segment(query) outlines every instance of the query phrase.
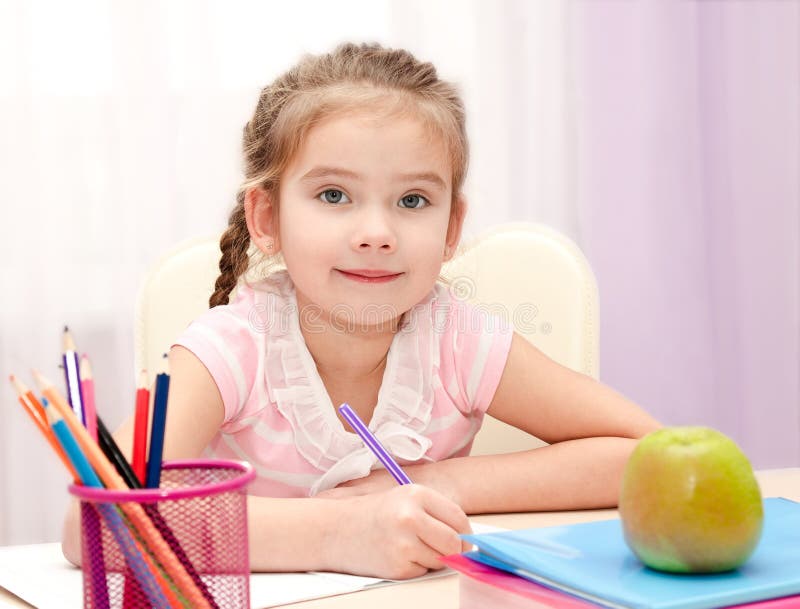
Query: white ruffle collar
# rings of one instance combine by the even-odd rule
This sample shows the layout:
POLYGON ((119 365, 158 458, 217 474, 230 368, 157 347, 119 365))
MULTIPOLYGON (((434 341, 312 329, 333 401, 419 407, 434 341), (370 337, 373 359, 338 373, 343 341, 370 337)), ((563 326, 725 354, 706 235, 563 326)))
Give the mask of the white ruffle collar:
MULTIPOLYGON (((311 496, 349 480, 367 476, 378 460, 357 435, 345 430, 336 413, 300 330, 295 288, 286 271, 280 271, 273 274, 258 287, 264 300, 258 304, 265 319, 274 320, 269 326, 264 371, 271 399, 281 414, 292 426, 297 451, 311 464, 326 471, 309 490, 311 496)), ((368 427, 383 445, 400 463, 417 461, 423 458, 433 442, 422 434, 430 421, 439 368, 439 341, 434 325, 434 315, 449 296, 447 289, 437 284, 429 297, 406 313, 391 344, 376 406, 368 427)))

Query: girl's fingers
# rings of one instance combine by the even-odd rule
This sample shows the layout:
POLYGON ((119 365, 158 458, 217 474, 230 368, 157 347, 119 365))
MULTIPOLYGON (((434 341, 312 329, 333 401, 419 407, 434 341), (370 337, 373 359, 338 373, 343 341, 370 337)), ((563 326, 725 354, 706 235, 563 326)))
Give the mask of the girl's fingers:
POLYGON ((459 534, 471 532, 469 520, 459 506, 435 491, 424 487, 413 485, 404 489, 421 509, 416 517, 418 519, 414 528, 416 533, 417 545, 409 559, 429 569, 440 569, 444 567, 438 557, 461 552, 463 545, 459 534))
POLYGON ((462 509, 456 504, 437 492, 425 489, 427 492, 422 493, 423 506, 426 512, 435 519, 445 524, 459 534, 463 534, 472 533, 471 525, 468 518, 462 509))
POLYGON ((458 553, 462 551, 462 541, 457 532, 445 523, 428 516, 419 524, 418 535, 420 543, 419 554, 413 557, 414 561, 431 569, 440 569, 445 566, 438 558, 442 556, 458 553))

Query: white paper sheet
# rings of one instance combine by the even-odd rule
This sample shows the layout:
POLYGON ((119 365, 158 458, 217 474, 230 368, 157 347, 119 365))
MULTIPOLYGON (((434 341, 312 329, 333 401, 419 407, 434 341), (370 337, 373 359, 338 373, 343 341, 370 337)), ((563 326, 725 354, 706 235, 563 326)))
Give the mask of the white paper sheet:
MULTIPOLYGON (((82 609, 83 604, 81 571, 68 563, 63 557, 59 543, 0 547, 0 586, 11 592, 39 609, 82 609)), ((354 592, 373 587, 396 584, 452 574, 451 569, 429 573, 413 580, 396 581, 326 572, 290 573, 257 573, 251 575, 250 583, 251 609, 264 609, 300 601, 354 592)), ((502 529, 472 522, 474 533, 485 533, 502 529)))
POLYGON ((62 553, 60 543, 0 547, 0 585, 19 597, 38 608, 46 608, 83 609, 83 595, 81 571, 67 562, 62 553))

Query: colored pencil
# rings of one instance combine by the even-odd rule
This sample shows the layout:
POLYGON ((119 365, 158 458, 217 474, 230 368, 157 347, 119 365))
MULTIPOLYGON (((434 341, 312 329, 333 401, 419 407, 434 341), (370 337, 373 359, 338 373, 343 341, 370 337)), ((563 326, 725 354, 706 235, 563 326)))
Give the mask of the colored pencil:
MULTIPOLYGON (((195 569, 180 543, 167 523, 160 513, 156 504, 144 503, 143 508, 176 556, 186 569, 189 575, 213 609, 219 609, 217 604, 208 588, 195 569)), ((143 486, 121 450, 99 415, 97 415, 98 444, 105 455, 112 464, 129 489, 141 489, 143 486)), ((134 596, 133 589, 128 586, 127 579, 123 599, 123 607, 130 607, 134 596)))
POLYGON ((370 431, 348 404, 344 403, 339 407, 339 411, 342 415, 370 449, 399 484, 403 485, 413 483, 410 479, 377 439, 370 431))
MULTIPOLYGON (((212 609, 219 609, 217 604, 208 588, 195 569, 180 543, 167 523, 160 513, 156 504, 150 504, 144 503, 143 507, 146 513, 164 538, 195 584, 209 603, 212 609)), ((98 414, 97 425, 100 448, 112 464, 129 489, 139 489, 143 487, 121 450, 98 414)), ((126 588, 123 602, 123 606, 130 605, 124 598, 132 596, 131 590, 126 588)))
MULTIPOLYGON (((175 561, 171 551, 144 513, 141 505, 132 502, 122 504, 118 506, 127 520, 126 524, 142 546, 152 553, 152 558, 148 555, 142 554, 158 582, 163 594, 168 600, 168 607, 176 609, 188 606, 188 600, 185 604, 178 597, 179 592, 172 587, 176 586, 175 567, 169 560, 175 561)), ((47 379, 35 370, 33 375, 43 394, 49 398, 52 404, 63 418, 73 436, 105 487, 114 490, 125 490, 124 481, 115 471, 98 446, 92 439, 68 404, 47 379)))
POLYGON ((86 423, 81 386, 79 379, 79 363, 74 340, 67 326, 65 326, 62 337, 62 355, 66 384, 68 403, 79 419, 85 427, 86 423))
POLYGON ((97 486, 91 483, 96 479, 96 475, 90 464, 83 455, 69 430, 64 422, 62 417, 54 409, 49 407, 49 402, 44 398, 42 402, 44 407, 48 423, 57 439, 75 468, 78 474, 78 480, 82 483, 89 486, 97 486))
POLYGON ((98 444, 106 457, 126 484, 127 488, 134 489, 141 488, 142 486, 124 455, 120 449, 102 420, 98 414, 97 419, 98 444))
POLYGON ((97 426, 96 415, 95 392, 94 382, 91 365, 87 355, 85 354, 80 357, 79 370, 80 383, 85 419, 85 425, 90 435, 93 439, 97 440, 97 426))
POLYGON ((145 486, 149 488, 159 488, 160 480, 168 399, 170 376, 165 372, 167 359, 165 355, 162 361, 162 371, 157 374, 152 419, 145 486))
MULTIPOLYGON (((109 431, 100 416, 96 414, 96 420, 98 436, 98 444, 103 452, 129 489, 140 489, 142 485, 109 431)), ((137 600, 142 594, 141 587, 136 577, 126 573, 123 595, 123 609, 134 609, 137 600)), ((152 519, 153 512, 159 515, 155 505, 143 504, 143 507, 163 536, 165 532, 163 518, 158 521, 152 519)), ((173 541, 165 536, 165 540, 174 548, 173 541)), ((187 562, 180 557, 182 563, 186 566, 187 562)))
POLYGON ((55 435, 48 423, 46 414, 43 406, 35 396, 31 390, 26 387, 23 383, 12 374, 9 378, 18 395, 18 400, 30 417, 34 422, 70 473, 75 482, 79 481, 78 474, 55 435))
MULTIPOLYGON (((203 595, 146 514, 141 505, 131 502, 121 504, 121 509, 164 570, 174 583, 181 595, 185 597, 190 608, 212 609, 203 595)), ((125 490, 126 486, 95 442, 91 438, 65 400, 42 374, 34 370, 34 377, 42 392, 59 412, 101 480, 106 487, 113 490, 125 490)), ((167 587, 164 591, 168 598, 175 601, 174 606, 180 606, 171 589, 167 587)))
MULTIPOLYGON (((98 482, 94 472, 80 451, 60 415, 51 408, 47 408, 47 401, 43 398, 42 402, 47 414, 48 425, 57 437, 59 444, 69 455, 70 462, 79 472, 79 478, 75 483, 88 484, 98 482)), ((105 574, 105 563, 103 546, 100 542, 86 557, 90 564, 89 572, 91 576, 90 591, 92 606, 101 609, 107 609, 109 605, 108 590, 105 574)), ((82 533, 88 539, 101 540, 102 531, 98 512, 90 508, 84 512, 82 507, 82 533)), ((108 526, 113 526, 110 520, 108 526)))
POLYGON ((147 375, 146 371, 142 370, 139 376, 136 394, 132 459, 133 470, 142 484, 146 483, 146 469, 149 404, 149 398, 150 394, 147 384, 147 375))
MULTIPOLYGON (((102 515, 125 557, 127 565, 135 574, 150 602, 157 607, 170 606, 156 578, 156 571, 148 556, 139 546, 117 511, 110 504, 98 503, 96 507, 102 515)), ((49 406, 46 411, 50 425, 80 476, 82 483, 89 487, 102 488, 103 485, 73 436, 60 413, 49 406)), ((99 564, 91 570, 94 576, 93 589, 96 596, 93 600, 102 602, 102 606, 107 608, 109 604, 104 565, 99 564)))

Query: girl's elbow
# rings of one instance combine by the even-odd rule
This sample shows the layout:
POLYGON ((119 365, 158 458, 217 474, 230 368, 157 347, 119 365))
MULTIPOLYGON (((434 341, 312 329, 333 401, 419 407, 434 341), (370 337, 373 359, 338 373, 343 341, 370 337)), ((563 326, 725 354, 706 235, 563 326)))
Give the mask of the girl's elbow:
POLYGON ((63 527, 61 548, 65 559, 77 567, 81 567, 81 543, 80 534, 81 530, 80 521, 79 505, 77 501, 71 501, 65 519, 63 527))

